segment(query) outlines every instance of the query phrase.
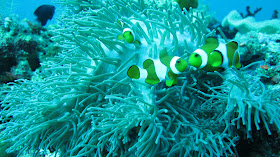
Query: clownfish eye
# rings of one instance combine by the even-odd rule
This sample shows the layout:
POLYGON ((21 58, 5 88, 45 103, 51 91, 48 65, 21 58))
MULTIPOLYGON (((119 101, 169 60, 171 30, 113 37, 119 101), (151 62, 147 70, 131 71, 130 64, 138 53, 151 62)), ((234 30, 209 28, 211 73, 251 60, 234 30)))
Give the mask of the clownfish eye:
POLYGON ((179 64, 181 62, 178 60, 175 62, 179 64))
POLYGON ((200 55, 196 53, 195 56, 196 57, 198 57, 200 55))

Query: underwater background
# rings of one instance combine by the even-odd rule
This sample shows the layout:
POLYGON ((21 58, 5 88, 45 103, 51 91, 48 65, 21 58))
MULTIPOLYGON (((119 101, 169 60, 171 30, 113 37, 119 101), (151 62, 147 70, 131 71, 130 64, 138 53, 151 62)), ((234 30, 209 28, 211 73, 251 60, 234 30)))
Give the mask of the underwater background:
MULTIPOLYGON (((200 2, 201 4, 205 4, 209 8, 210 14, 213 14, 217 20, 221 21, 230 11, 235 10, 239 11, 240 12, 244 12, 247 5, 248 6, 249 6, 253 9, 262 7, 262 12, 258 14, 257 13, 255 17, 258 21, 262 20, 266 20, 270 18, 274 10, 280 9, 279 8, 280 2, 276 0, 265 0, 267 1, 259 0, 245 0, 235 1, 213 0, 201 0, 200 2)), ((59 12, 61 6, 59 4, 55 3, 51 0, 40 0, 36 1, 26 0, 18 1, 20 0, 13 0, 13 3, 15 3, 15 8, 17 8, 13 10, 8 14, 14 13, 18 15, 22 18, 34 19, 34 16, 32 10, 34 10, 39 6, 45 4, 50 4, 56 6, 59 10, 58 9, 59 12)), ((54 20, 50 21, 50 23, 52 23, 56 22, 55 18, 54 20)), ((60 12, 59 13, 58 11, 57 16, 59 16, 60 12)))
POLYGON ((250 0, 234 1, 212 0, 60 0, 0 0, 0 91, 0 157, 24 156, 56 156, 103 157, 120 156, 124 157, 143 156, 238 156, 242 157, 269 156, 280 156, 280 24, 279 13, 280 0, 250 0), (43 5, 49 5, 39 9, 37 16, 33 12, 43 5), (42 19, 47 20, 47 25, 42 25, 42 19), (53 16, 51 6, 56 8, 53 16), (193 59, 200 54, 200 60, 193 59), (213 58, 213 52, 219 52, 213 58), (181 67, 180 62, 186 64, 181 67))

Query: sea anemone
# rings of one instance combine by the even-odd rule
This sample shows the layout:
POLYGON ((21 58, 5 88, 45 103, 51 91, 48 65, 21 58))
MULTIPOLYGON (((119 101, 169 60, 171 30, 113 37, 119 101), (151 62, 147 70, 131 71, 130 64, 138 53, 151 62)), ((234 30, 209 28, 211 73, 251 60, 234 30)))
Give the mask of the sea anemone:
POLYGON ((222 113, 216 118, 216 123, 221 123, 225 125, 223 133, 234 134, 236 133, 236 129, 238 129, 243 133, 241 134, 247 135, 247 138, 252 138, 252 134, 253 130, 260 130, 263 126, 266 130, 268 135, 272 134, 271 128, 275 131, 280 131, 280 123, 279 104, 277 101, 278 97, 275 90, 268 90, 266 86, 260 81, 260 77, 249 74, 242 70, 239 71, 235 69, 229 69, 222 74, 217 72, 209 73, 209 75, 214 75, 219 77, 223 79, 223 83, 215 86, 211 86, 206 83, 202 83, 208 90, 208 92, 197 91, 202 95, 210 98, 202 104, 201 107, 207 109, 214 108, 220 110, 215 112, 222 113))
MULTIPOLYGON (((184 55, 196 48, 202 43, 210 31, 206 29, 202 14, 196 11, 188 12, 169 2, 158 5, 154 3, 146 3, 139 1, 108 0, 94 2, 92 7, 84 7, 92 1, 83 1, 79 4, 80 8, 75 10, 75 14, 62 18, 63 26, 55 31, 57 35, 53 38, 63 50, 55 56, 49 58, 41 64, 41 72, 37 72, 31 80, 18 80, 5 86, 1 92, 1 135, 2 142, 12 144, 6 152, 17 152, 21 154, 29 153, 34 154, 38 153, 45 154, 50 150, 63 156, 101 156, 105 155, 122 156, 133 154, 137 156, 174 155, 183 151, 187 154, 222 154, 230 149, 231 144, 224 140, 224 135, 219 137, 210 131, 201 131, 200 126, 188 125, 188 121, 193 122, 198 122, 186 108, 167 103, 162 104, 163 100, 171 97, 177 88, 170 88, 167 94, 163 94, 165 90, 133 82, 125 75, 129 66, 133 64, 140 64, 147 58, 157 58, 160 50, 167 48, 169 55, 184 55), (140 41, 141 45, 135 45, 117 39, 118 35, 122 33, 123 27, 118 23, 119 19, 135 31, 136 38, 140 41), (181 136, 188 144, 188 150, 183 150, 181 136), (191 138, 195 143, 187 142, 191 138), (211 143, 210 147, 207 143, 211 143)), ((69 1, 68 5, 75 4, 69 1)))

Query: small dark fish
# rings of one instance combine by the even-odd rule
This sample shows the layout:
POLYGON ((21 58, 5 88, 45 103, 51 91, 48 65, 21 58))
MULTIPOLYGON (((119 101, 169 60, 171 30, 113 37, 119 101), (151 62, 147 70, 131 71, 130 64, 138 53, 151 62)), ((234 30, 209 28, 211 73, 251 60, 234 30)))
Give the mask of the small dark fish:
POLYGON ((46 25, 47 21, 52 19, 53 16, 55 11, 55 7, 51 5, 42 5, 38 7, 34 12, 34 13, 37 17, 37 19, 36 20, 40 22, 42 26, 46 25))

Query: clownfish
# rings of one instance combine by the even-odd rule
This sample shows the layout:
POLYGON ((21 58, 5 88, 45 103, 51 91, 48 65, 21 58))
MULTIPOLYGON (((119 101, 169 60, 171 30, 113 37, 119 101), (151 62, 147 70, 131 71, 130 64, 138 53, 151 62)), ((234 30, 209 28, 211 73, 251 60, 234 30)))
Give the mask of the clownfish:
POLYGON ((126 41, 126 42, 130 43, 134 43, 138 45, 140 45, 140 42, 139 41, 135 39, 135 35, 132 29, 128 28, 124 28, 122 34, 121 34, 116 37, 120 40, 126 41))
POLYGON ((180 57, 176 56, 172 56, 168 55, 167 50, 165 49, 160 52, 160 56, 159 59, 146 59, 143 63, 143 68, 141 68, 135 65, 133 65, 128 69, 127 74, 130 78, 135 79, 143 80, 145 82, 149 84, 154 85, 164 80, 166 81, 166 86, 170 87, 177 84, 177 78, 187 67, 188 66, 187 61, 180 57))
POLYGON ((140 41, 136 40, 136 38, 133 30, 126 24, 121 20, 117 20, 117 23, 121 25, 124 28, 122 34, 118 35, 117 38, 119 40, 125 41, 129 43, 133 43, 139 45, 140 45, 140 41))
POLYGON ((213 71, 222 69, 226 69, 233 66, 237 68, 240 68, 241 66, 239 53, 235 51, 238 49, 238 43, 234 41, 232 41, 226 44, 224 43, 219 42, 218 39, 210 37, 211 38, 207 38, 205 44, 198 49, 195 50, 190 56, 188 60, 189 65, 193 66, 199 69, 202 69, 208 71, 213 71))

